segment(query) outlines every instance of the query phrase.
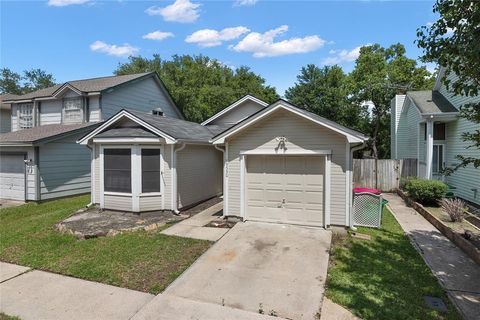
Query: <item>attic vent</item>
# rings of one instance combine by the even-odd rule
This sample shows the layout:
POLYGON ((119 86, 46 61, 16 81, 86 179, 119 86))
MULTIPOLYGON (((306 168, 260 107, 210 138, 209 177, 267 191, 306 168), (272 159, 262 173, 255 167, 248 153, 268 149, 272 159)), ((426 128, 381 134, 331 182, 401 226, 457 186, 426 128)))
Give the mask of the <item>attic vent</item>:
POLYGON ((158 116, 164 116, 164 112, 163 112, 162 108, 157 108, 152 110, 152 114, 158 116))

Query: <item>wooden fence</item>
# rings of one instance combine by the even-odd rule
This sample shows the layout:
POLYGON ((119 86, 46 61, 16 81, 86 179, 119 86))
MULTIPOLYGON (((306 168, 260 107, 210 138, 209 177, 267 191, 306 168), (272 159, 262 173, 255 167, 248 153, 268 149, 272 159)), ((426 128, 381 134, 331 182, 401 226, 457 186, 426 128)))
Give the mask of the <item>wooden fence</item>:
POLYGON ((399 182, 402 177, 417 176, 417 160, 415 159, 392 160, 388 159, 353 159, 353 179, 354 187, 362 187, 378 189, 385 192, 392 191, 399 187, 399 182))

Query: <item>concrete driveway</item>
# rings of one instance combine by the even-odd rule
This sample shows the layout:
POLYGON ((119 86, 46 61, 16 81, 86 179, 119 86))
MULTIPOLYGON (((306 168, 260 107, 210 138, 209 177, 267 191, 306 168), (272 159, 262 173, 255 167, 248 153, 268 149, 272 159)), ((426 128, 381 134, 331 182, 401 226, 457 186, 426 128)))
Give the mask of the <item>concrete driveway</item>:
POLYGON ((200 258, 181 276, 168 287, 164 293, 201 302, 218 304, 258 313, 260 309, 265 313, 293 319, 313 319, 320 308, 324 292, 324 286, 328 264, 331 233, 323 229, 286 225, 247 222, 239 223, 200 258))

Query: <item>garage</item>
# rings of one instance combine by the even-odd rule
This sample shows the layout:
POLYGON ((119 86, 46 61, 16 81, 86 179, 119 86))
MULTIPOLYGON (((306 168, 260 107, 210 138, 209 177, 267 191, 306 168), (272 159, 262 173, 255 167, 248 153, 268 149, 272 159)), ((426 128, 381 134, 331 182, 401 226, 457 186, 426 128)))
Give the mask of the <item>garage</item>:
POLYGON ((279 100, 214 137, 211 142, 224 152, 224 216, 234 216, 245 220, 322 227, 351 225, 352 173, 352 156, 354 151, 363 148, 368 138, 361 133, 307 111, 283 100, 279 100))
POLYGON ((247 156, 246 173, 246 205, 247 219, 261 221, 308 225, 323 225, 324 219, 324 202, 325 156, 292 156, 270 155, 247 156))
POLYGON ((24 201, 25 199, 25 165, 24 161, 25 157, 23 154, 2 154, 0 164, 0 198, 5 199, 19 200, 24 201))

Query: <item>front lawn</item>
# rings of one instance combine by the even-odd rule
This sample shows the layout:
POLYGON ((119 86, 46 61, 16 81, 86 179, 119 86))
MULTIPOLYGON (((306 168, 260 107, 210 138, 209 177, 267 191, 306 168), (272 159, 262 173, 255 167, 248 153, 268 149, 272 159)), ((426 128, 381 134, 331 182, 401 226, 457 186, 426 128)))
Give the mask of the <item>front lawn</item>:
POLYGON ((70 235, 61 234, 54 229, 54 225, 80 208, 84 207, 89 201, 89 196, 80 196, 37 204, 29 204, 0 210, 0 260, 49 271, 156 294, 162 291, 203 253, 210 247, 211 242, 163 235, 159 233, 160 229, 153 232, 142 231, 80 241, 70 235))
POLYGON ((359 228, 358 232, 372 236, 372 240, 365 240, 355 239, 349 236, 341 237, 335 235, 333 239, 330 265, 328 273, 326 296, 336 303, 344 306, 362 319, 462 319, 419 254, 414 248, 389 210, 385 208, 383 214, 382 229, 359 228), (429 308, 424 303, 424 296, 440 297, 447 305, 449 313, 440 313, 429 308))

